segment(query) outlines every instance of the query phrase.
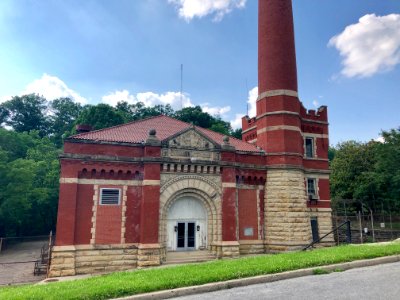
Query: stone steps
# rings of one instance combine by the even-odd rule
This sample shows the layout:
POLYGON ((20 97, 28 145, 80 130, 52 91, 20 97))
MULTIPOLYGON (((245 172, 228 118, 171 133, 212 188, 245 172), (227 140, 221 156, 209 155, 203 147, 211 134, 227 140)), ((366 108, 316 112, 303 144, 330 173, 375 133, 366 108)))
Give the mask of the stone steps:
POLYGON ((216 256, 211 253, 207 251, 190 251, 186 252, 168 252, 167 254, 166 261, 162 264, 166 265, 175 264, 183 264, 192 263, 203 262, 212 260, 216 260, 216 256))

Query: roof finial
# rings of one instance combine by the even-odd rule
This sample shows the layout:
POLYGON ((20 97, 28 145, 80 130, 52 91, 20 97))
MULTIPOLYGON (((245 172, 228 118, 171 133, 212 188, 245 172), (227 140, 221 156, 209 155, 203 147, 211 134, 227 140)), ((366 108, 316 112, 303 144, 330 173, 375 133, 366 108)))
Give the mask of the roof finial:
POLYGON ((157 133, 156 129, 150 129, 148 133, 148 138, 147 136, 146 144, 148 144, 152 145, 157 146, 161 144, 160 140, 158 139, 156 135, 157 133))

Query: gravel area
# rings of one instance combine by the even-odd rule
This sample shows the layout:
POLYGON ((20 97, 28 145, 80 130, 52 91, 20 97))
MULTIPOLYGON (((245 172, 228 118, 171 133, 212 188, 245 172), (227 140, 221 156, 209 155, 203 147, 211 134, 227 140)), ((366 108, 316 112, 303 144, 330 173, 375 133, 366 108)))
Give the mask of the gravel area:
POLYGON ((0 285, 10 285, 26 283, 38 282, 44 279, 45 275, 37 276, 33 276, 34 262, 30 262, 36 260, 40 257, 41 247, 48 242, 45 240, 39 240, 41 241, 24 242, 9 246, 6 250, 0 252, 0 285))

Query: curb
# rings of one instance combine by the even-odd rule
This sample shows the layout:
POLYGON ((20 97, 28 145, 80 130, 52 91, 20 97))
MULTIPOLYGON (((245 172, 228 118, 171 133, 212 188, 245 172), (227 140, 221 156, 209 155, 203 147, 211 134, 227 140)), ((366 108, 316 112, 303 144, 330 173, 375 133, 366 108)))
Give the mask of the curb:
POLYGON ((175 297, 179 297, 211 292, 245 286, 272 282, 282 280, 312 275, 315 269, 320 269, 328 271, 333 271, 336 269, 340 269, 344 271, 351 269, 365 267, 373 266, 381 264, 400 262, 400 255, 396 255, 394 256, 383 257, 372 259, 362 260, 344 263, 315 267, 304 269, 279 273, 246 278, 236 279, 222 282, 218 282, 195 286, 174 289, 135 295, 121 298, 117 298, 113 300, 131 300, 166 299, 175 297))

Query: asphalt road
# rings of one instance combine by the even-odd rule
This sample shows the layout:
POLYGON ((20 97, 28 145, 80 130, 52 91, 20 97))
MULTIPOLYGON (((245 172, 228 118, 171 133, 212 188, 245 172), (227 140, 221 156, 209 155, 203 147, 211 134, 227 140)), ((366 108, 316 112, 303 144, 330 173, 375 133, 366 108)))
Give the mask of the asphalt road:
POLYGON ((187 299, 215 299, 222 300, 227 299, 231 300, 236 299, 240 300, 257 299, 317 299, 357 299, 362 300, 371 299, 400 300, 400 262, 397 263, 387 264, 370 267, 349 270, 344 272, 336 272, 324 275, 315 275, 263 284, 253 285, 245 287, 219 291, 205 294, 193 295, 185 297, 175 298, 180 300, 187 299))

